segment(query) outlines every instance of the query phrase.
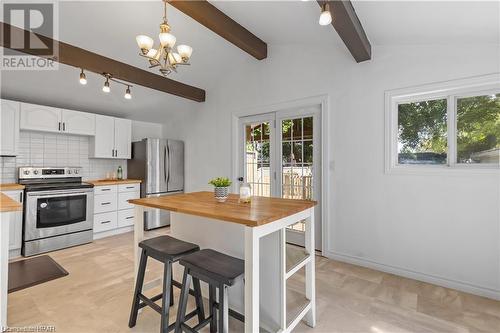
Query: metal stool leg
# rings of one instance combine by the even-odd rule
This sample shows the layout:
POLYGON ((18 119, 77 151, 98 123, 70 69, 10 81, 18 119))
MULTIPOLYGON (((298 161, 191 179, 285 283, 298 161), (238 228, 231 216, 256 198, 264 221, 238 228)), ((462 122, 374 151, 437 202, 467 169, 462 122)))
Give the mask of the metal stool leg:
POLYGON ((222 283, 219 287, 219 328, 218 332, 221 333, 228 333, 228 303, 227 290, 227 286, 223 284, 222 283))
POLYGON ((143 285, 146 268, 147 260, 147 255, 145 250, 143 249, 141 253, 140 263, 139 266, 135 289, 133 299, 129 321, 129 328, 135 327, 138 314, 140 300, 139 295, 142 291, 142 287, 143 285))
POLYGON ((199 279, 193 277, 193 287, 194 291, 198 318, 199 323, 203 322, 205 319, 204 307, 203 302, 201 288, 199 279))
POLYGON ((211 318, 210 325, 210 333, 216 333, 217 331, 217 319, 216 298, 216 290, 215 286, 209 285, 209 309, 211 318))
POLYGON ((188 278, 189 270, 186 268, 184 268, 184 273, 183 277, 181 293, 178 306, 177 318, 176 320, 175 333, 182 333, 182 324, 184 323, 186 310, 190 286, 190 279, 188 278))
POLYGON ((173 296, 171 293, 172 279, 172 263, 168 260, 164 262, 163 292, 161 314, 161 318, 160 333, 168 333, 168 329, 170 301, 173 296))

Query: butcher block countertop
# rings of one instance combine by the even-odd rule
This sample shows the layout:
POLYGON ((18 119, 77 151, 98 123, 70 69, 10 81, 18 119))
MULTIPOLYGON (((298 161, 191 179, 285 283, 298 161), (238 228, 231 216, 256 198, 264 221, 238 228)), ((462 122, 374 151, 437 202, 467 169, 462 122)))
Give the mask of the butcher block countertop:
POLYGON ((266 224, 294 214, 303 211, 316 205, 316 201, 286 199, 263 197, 252 197, 251 203, 238 203, 239 196, 235 194, 231 194, 225 203, 219 203, 215 200, 213 192, 194 192, 190 193, 158 197, 134 199, 128 200, 129 203, 152 208, 157 208, 182 213, 242 224, 248 226, 254 227, 266 224))
POLYGON ((124 179, 120 180, 117 179, 113 180, 88 180, 84 181, 84 182, 92 184, 95 186, 106 186, 113 185, 130 184, 141 183, 141 180, 133 179, 124 179))
POLYGON ((7 191, 20 190, 24 190, 25 187, 26 186, 15 183, 7 183, 3 184, 0 184, 0 191, 7 191))
POLYGON ((22 210, 22 204, 17 202, 6 195, 2 193, 0 193, 0 212, 7 212, 18 211, 22 210))

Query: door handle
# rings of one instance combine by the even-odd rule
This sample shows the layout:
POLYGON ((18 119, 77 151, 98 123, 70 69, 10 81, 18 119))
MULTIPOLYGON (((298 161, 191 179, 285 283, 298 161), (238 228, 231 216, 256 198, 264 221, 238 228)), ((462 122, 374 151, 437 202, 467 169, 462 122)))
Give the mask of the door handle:
POLYGON ((168 162, 168 167, 167 182, 168 184, 170 177, 170 153, 168 145, 167 144, 166 150, 167 148, 168 162))
POLYGON ((61 122, 59 122, 58 125, 58 130, 61 131, 61 122))
POLYGON ((65 122, 63 122, 62 126, 63 124, 63 131, 65 131, 65 122))
POLYGON ((164 176, 165 182, 167 182, 166 165, 167 148, 168 147, 165 147, 164 152, 164 176))

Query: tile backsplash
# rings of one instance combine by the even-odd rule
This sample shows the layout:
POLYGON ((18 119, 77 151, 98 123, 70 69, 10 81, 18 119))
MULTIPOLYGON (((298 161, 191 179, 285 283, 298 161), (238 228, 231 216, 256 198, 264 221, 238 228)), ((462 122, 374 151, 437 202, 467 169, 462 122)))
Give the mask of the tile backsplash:
POLYGON ((122 166, 125 178, 127 174, 127 160, 105 159, 95 159, 89 158, 89 137, 64 134, 53 134, 25 131, 21 131, 20 136, 17 157, 0 157, 0 183, 9 183, 17 181, 17 168, 24 166, 57 167, 72 166, 77 166, 82 167, 82 175, 83 179, 100 179, 105 178, 107 172, 116 172, 118 166, 122 166))

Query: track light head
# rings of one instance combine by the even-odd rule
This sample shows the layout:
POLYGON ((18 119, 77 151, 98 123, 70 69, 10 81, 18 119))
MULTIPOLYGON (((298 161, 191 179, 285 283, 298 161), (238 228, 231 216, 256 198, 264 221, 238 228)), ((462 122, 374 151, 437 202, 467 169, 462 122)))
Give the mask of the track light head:
POLYGON ((87 84, 87 81, 86 76, 83 69, 81 69, 80 77, 79 80, 80 84, 85 85, 87 84))
POLYGON ((109 93, 110 91, 110 89, 109 78, 106 78, 106 80, 102 89, 104 91, 102 92, 109 93))
POLYGON ((131 99, 132 97, 130 89, 130 86, 127 86, 125 95, 124 96, 125 99, 131 99))

